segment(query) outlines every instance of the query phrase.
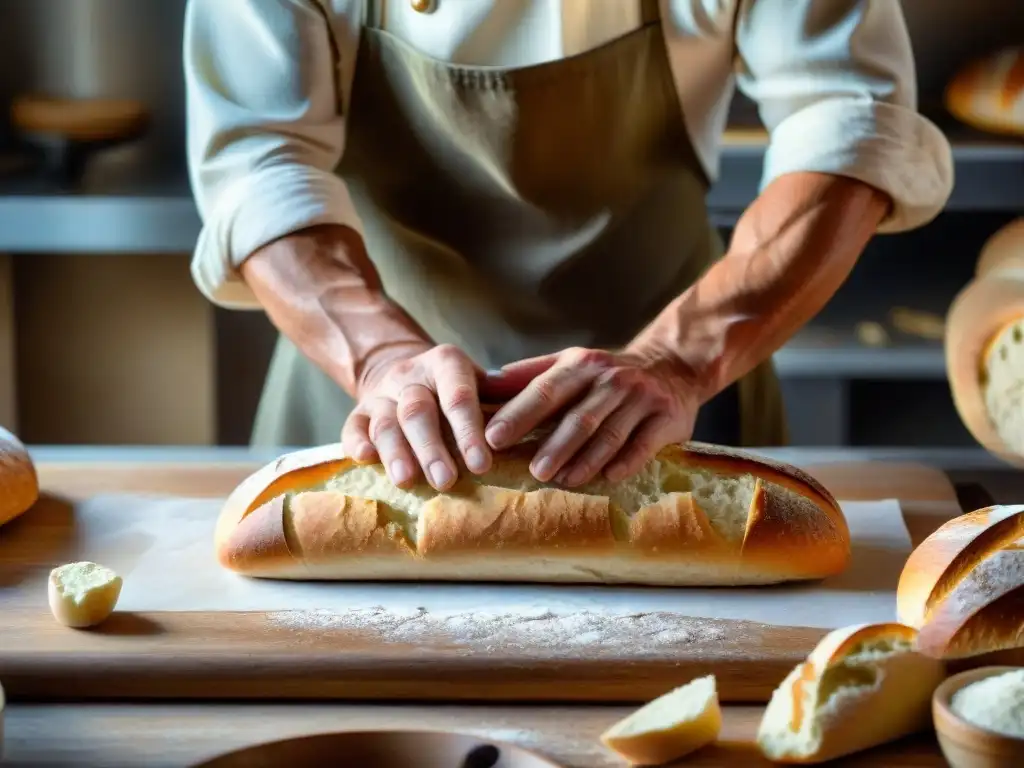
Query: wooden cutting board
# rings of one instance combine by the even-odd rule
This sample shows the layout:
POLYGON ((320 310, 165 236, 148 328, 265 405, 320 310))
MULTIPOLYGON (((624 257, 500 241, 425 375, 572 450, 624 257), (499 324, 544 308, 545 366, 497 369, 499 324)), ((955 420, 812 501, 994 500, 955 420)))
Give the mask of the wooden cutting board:
MULTIPOLYGON (((53 464, 39 467, 45 496, 34 510, 1 531, 0 537, 32 537, 39 562, 14 561, 0 538, 0 611, 5 619, 0 652, 0 679, 12 699, 126 698, 393 699, 642 702, 698 675, 716 673, 723 702, 763 702, 794 664, 799 663, 825 632, 821 629, 770 626, 739 621, 702 620, 688 642, 639 659, 635 653, 559 651, 466 645, 431 637, 405 642, 385 642, 374 630, 280 623, 259 612, 166 612, 118 614, 96 631, 73 631, 57 625, 46 608, 44 594, 26 594, 27 583, 38 593, 39 575, 54 564, 54 552, 74 541, 69 502, 104 493, 140 493, 222 497, 256 467, 249 464, 53 464)), ((837 463, 805 467, 843 500, 899 499, 914 543, 960 511, 952 485, 941 472, 921 465, 884 463, 837 463)))

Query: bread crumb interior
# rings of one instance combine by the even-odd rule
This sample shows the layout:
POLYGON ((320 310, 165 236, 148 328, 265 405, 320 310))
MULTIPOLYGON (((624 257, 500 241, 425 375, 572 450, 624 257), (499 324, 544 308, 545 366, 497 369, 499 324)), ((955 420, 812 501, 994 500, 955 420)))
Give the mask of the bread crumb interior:
MULTIPOLYGON (((576 493, 609 497, 616 537, 623 538, 626 524, 641 508, 652 505, 669 493, 690 493, 705 512, 717 533, 731 541, 742 541, 757 479, 751 474, 725 475, 654 459, 639 473, 623 483, 612 483, 602 478, 570 491, 576 493)), ((416 525, 423 504, 436 496, 436 492, 425 482, 410 489, 402 489, 392 484, 379 464, 353 466, 317 487, 303 490, 339 492, 351 497, 372 500, 385 505, 389 518, 399 524, 414 541, 416 525)), ((560 487, 555 484, 539 482, 530 475, 527 462, 518 461, 501 464, 482 476, 475 476, 463 470, 456 485, 448 491, 448 495, 471 494, 476 484, 524 492, 560 487)), ((793 492, 783 488, 777 488, 784 494, 793 492)))
POLYGON ((808 676, 807 664, 799 665, 776 691, 759 730, 758 741, 767 756, 773 760, 786 756, 811 756, 822 742, 823 731, 842 716, 847 700, 862 696, 868 691, 879 686, 881 671, 878 664, 891 657, 912 652, 914 648, 912 641, 893 638, 878 638, 858 643, 839 661, 826 668, 817 679, 808 676), (779 697, 786 699, 793 696, 792 706, 780 705, 779 697))
POLYGON ((1024 319, 1020 319, 1005 327, 994 339, 988 349, 982 373, 982 384, 988 415, 1000 438, 1015 453, 1024 453, 1024 319))

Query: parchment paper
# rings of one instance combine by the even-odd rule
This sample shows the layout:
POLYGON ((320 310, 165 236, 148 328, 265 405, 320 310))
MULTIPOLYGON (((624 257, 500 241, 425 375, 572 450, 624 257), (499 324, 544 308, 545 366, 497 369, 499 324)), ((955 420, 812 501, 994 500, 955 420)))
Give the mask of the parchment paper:
MULTIPOLYGON (((854 542, 851 568, 839 577, 811 584, 748 588, 710 589, 556 585, 491 585, 436 583, 300 583, 248 579, 221 569, 213 556, 213 533, 221 500, 164 498, 105 494, 75 504, 58 551, 52 548, 53 566, 73 560, 92 560, 112 567, 125 578, 118 611, 346 611, 382 607, 390 611, 464 612, 505 610, 592 611, 612 613, 658 611, 703 618, 742 619, 776 625, 828 628, 853 623, 895 620, 895 587, 912 545, 897 501, 842 502, 854 542)), ((32 532, 27 517, 15 536, 0 539, 0 562, 6 570, 18 567, 17 559, 41 576, 42 534, 32 532), (32 564, 25 560, 25 547, 38 548, 32 564)), ((15 585, 0 579, 0 594, 9 605, 15 585)), ((16 603, 26 599, 26 584, 19 585, 16 603)), ((59 536, 51 524, 42 538, 59 536)))

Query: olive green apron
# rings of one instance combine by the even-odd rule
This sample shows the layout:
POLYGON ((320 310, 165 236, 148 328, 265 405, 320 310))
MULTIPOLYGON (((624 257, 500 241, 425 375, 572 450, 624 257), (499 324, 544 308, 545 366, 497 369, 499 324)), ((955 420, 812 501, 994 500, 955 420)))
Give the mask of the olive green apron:
MULTIPOLYGON (((368 252, 379 271, 387 294, 413 316, 437 343, 457 344, 486 369, 573 346, 611 349, 623 346, 720 256, 723 248, 704 206, 708 182, 685 129, 660 23, 657 0, 643 1, 643 27, 593 50, 563 60, 520 68, 467 67, 434 60, 381 29, 372 1, 360 43, 347 124, 346 152, 337 170, 347 183, 361 220, 368 252)), ((335 442, 354 401, 283 337, 273 355, 253 434, 255 445, 302 446, 335 442)), ((786 437, 781 395, 770 361, 709 402, 699 413, 694 439, 730 445, 780 445, 786 437)))

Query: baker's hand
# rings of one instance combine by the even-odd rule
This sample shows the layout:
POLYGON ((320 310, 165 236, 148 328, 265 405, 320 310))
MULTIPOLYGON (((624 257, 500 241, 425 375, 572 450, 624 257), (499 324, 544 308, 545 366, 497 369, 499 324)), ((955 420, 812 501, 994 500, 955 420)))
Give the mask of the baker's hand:
POLYGON ((492 456, 484 437, 484 420, 478 395, 478 378, 484 374, 465 353, 452 345, 440 345, 410 357, 385 362, 376 367, 365 377, 358 402, 342 429, 342 443, 346 454, 360 461, 381 460, 393 484, 408 487, 424 476, 436 490, 451 488, 457 478, 458 468, 443 438, 441 418, 447 421, 466 466, 474 473, 483 473, 490 468, 492 456))
POLYGON ((645 462, 670 443, 687 441, 691 436, 700 402, 679 363, 668 356, 638 352, 620 353, 578 348, 551 355, 517 362, 489 375, 489 385, 518 391, 489 421, 485 437, 495 451, 510 446, 546 421, 561 415, 552 434, 544 441, 531 462, 531 472, 538 480, 573 487, 586 483, 602 472, 610 481, 620 481, 638 472, 645 462))

